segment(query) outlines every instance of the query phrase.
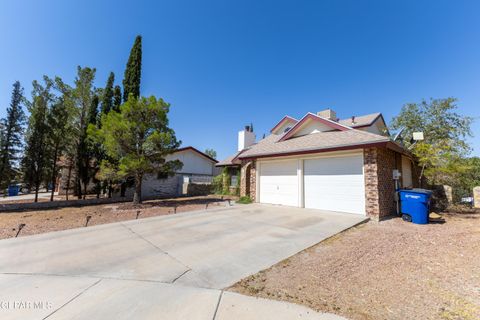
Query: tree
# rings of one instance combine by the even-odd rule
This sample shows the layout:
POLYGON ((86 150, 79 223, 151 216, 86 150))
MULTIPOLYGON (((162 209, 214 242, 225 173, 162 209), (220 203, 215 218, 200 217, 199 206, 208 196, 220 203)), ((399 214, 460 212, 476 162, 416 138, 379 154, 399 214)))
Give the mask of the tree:
MULTIPOLYGON (((166 161, 165 157, 173 152, 179 147, 180 143, 176 138, 175 133, 168 125, 169 104, 152 96, 148 98, 143 97, 136 99, 132 93, 126 103, 121 106, 120 113, 111 112, 107 115, 102 116, 102 124, 100 129, 94 130, 90 125, 89 134, 102 141, 108 156, 114 159, 118 159, 117 177, 134 177, 135 187, 133 203, 137 204, 141 202, 141 195, 142 181, 145 174, 150 173, 158 173, 170 175, 183 166, 179 160, 166 161)), ((116 170, 110 166, 102 165, 102 174, 110 175, 116 170)))
POLYGON ((113 110, 117 112, 120 112, 120 107, 122 103, 122 94, 120 86, 116 85, 114 89, 113 102, 113 110))
POLYGON ((7 117, 1 120, 0 131, 0 187, 3 188, 7 187, 16 174, 15 166, 19 158, 19 152, 21 152, 23 128, 25 121, 25 116, 21 104, 23 97, 23 89, 18 80, 13 84, 13 88, 10 106, 7 109, 7 117))
MULTIPOLYGON (((96 69, 87 67, 83 68, 79 66, 77 68, 77 76, 75 80, 75 87, 72 92, 75 108, 75 124, 74 131, 77 138, 75 144, 76 148, 75 161, 75 167, 76 171, 75 180, 75 188, 79 199, 82 199, 82 178, 88 176, 89 167, 89 163, 85 161, 85 156, 88 152, 87 147, 87 129, 89 121, 90 113, 89 111, 92 106, 92 101, 95 95, 93 84, 95 77, 96 69)), ((86 186, 84 186, 84 190, 86 190, 86 186)))
POLYGON ((91 103, 87 113, 87 124, 82 135, 85 135, 82 139, 80 148, 81 152, 78 156, 79 158, 81 170, 79 172, 80 179, 82 183, 83 189, 83 198, 85 199, 87 192, 87 188, 90 181, 95 175, 96 170, 93 163, 100 152, 98 145, 90 143, 88 139, 88 126, 97 126, 98 111, 99 99, 97 95, 94 95, 91 100, 91 103))
POLYGON ((473 192, 473 188, 480 185, 480 157, 470 157, 472 158, 461 159, 461 165, 466 169, 458 174, 456 183, 452 185, 453 189, 453 194, 457 201, 462 197, 471 196, 473 192))
POLYGON ((212 149, 206 149, 205 151, 205 155, 206 154, 211 157, 211 158, 216 159, 217 155, 216 151, 212 149))
POLYGON ((103 94, 102 98, 101 107, 102 113, 106 114, 110 112, 113 108, 114 104, 114 90, 113 88, 115 77, 113 72, 110 72, 103 94))
POLYGON ((56 180, 58 175, 58 168, 57 164, 60 158, 65 152, 71 140, 72 136, 71 137, 72 130, 71 126, 72 122, 71 116, 71 110, 65 97, 60 97, 52 106, 48 113, 47 122, 49 129, 49 133, 47 137, 47 143, 51 151, 51 159, 50 182, 52 186, 50 201, 54 201, 54 192, 56 184, 56 180))
POLYGON ((38 202, 38 194, 41 183, 44 181, 47 170, 49 155, 49 150, 47 141, 49 134, 49 126, 47 122, 48 109, 54 98, 51 90, 53 83, 48 77, 44 76, 45 86, 40 85, 37 81, 33 81, 32 101, 27 104, 30 114, 26 137, 26 146, 22 163, 25 179, 30 186, 34 186, 35 194, 35 202, 38 202))
POLYGON ((470 148, 465 139, 472 136, 470 126, 472 122, 472 118, 456 113, 457 106, 455 98, 449 98, 445 99, 432 99, 429 101, 423 100, 419 103, 410 103, 403 106, 399 115, 393 118, 390 127, 394 130, 403 130, 402 137, 402 143, 413 152, 417 158, 422 169, 420 176, 420 182, 423 176, 427 177, 431 184, 440 183, 445 183, 451 179, 453 175, 462 170, 462 167, 458 165, 458 160, 469 154, 470 148), (412 138, 413 132, 420 131, 424 133, 424 140, 414 144, 412 138))
POLYGON ((126 102, 129 98, 130 94, 132 94, 134 98, 138 98, 140 95, 141 69, 142 57, 142 38, 139 34, 135 40, 134 44, 131 50, 130 55, 126 67, 123 83, 123 98, 126 102))

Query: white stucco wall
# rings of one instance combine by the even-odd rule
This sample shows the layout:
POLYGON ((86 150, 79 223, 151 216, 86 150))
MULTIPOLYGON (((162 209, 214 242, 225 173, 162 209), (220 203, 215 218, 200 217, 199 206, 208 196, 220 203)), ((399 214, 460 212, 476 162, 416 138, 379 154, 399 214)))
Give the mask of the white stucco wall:
POLYGON ((330 131, 332 130, 332 127, 328 126, 328 125, 321 123, 317 121, 307 120, 302 126, 299 131, 298 131, 293 135, 296 136, 301 136, 319 132, 330 131))
POLYGON ((214 163, 210 160, 204 157, 191 149, 187 149, 168 156, 166 158, 167 161, 176 160, 180 160, 183 164, 183 168, 176 173, 197 174, 213 175, 214 163))
POLYGON ((287 128, 291 128, 296 124, 292 122, 286 122, 283 124, 275 130, 274 134, 283 134, 287 128))

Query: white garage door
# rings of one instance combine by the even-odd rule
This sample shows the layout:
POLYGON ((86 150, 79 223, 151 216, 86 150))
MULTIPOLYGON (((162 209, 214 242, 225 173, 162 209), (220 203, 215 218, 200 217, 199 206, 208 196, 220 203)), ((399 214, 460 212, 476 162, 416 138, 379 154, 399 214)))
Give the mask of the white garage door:
POLYGON ((361 214, 365 214, 365 199, 363 165, 363 155, 356 155, 354 156, 348 156, 314 159, 306 159, 304 162, 304 203, 306 208, 311 208, 361 214))
POLYGON ((292 161, 264 162, 260 162, 260 180, 259 184, 260 188, 260 203, 278 204, 292 206, 298 206, 298 184, 297 169, 298 163, 297 159, 292 161))

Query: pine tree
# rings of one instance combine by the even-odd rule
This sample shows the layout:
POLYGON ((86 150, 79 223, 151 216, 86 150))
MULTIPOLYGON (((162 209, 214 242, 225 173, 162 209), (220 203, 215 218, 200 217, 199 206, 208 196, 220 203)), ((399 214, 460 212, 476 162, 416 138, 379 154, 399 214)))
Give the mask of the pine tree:
POLYGON ((49 104, 53 101, 53 96, 50 91, 52 86, 51 80, 44 76, 45 86, 40 85, 37 81, 33 82, 32 100, 28 105, 30 114, 26 137, 26 146, 22 163, 25 180, 29 183, 30 187, 34 186, 35 194, 35 202, 38 202, 38 194, 41 184, 44 180, 48 168, 49 150, 47 140, 50 134, 47 119, 49 104))
POLYGON ((121 87, 117 85, 114 89, 113 102, 113 110, 117 112, 120 112, 120 107, 122 103, 122 96, 121 87))
POLYGON ((102 112, 103 114, 107 114, 112 110, 114 101, 113 102, 114 96, 114 89, 113 89, 115 77, 113 72, 110 72, 103 94, 102 99, 101 106, 102 112))
POLYGON ((126 67, 123 83, 123 100, 126 101, 128 100, 130 94, 132 94, 134 98, 138 98, 140 95, 141 69, 142 57, 142 38, 139 34, 135 40, 134 44, 131 50, 130 55, 126 67))
POLYGON ((7 187, 8 185, 15 176, 16 171, 14 168, 19 158, 19 152, 21 151, 22 143, 23 126, 25 122, 25 116, 21 104, 23 96, 23 89, 18 80, 13 85, 12 97, 10 105, 7 109, 7 117, 1 120, 0 131, 0 187, 3 188, 7 187))

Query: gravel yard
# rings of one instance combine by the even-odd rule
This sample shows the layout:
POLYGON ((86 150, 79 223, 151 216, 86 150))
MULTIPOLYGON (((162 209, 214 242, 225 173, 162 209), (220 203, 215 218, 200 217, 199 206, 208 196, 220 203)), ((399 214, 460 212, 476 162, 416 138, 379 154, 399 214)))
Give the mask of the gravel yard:
POLYGON ((349 230, 312 247, 266 270, 249 277, 234 285, 230 290, 249 295, 293 302, 321 311, 334 313, 353 319, 480 319, 480 213, 453 213, 443 214, 441 220, 427 225, 417 225, 403 222, 399 217, 378 223, 370 222, 349 230))
POLYGON ((135 206, 130 203, 120 203, 74 207, 44 210, 4 213, 0 213, 0 239, 15 237, 19 224, 26 224, 18 236, 23 236, 61 230, 76 228, 85 226, 87 216, 91 216, 88 226, 135 219, 139 210, 140 212, 139 219, 149 217, 204 209, 208 206, 209 209, 217 207, 217 208, 225 206, 227 197, 223 199, 218 196, 208 196, 206 197, 195 197, 146 201, 140 205, 135 206))

